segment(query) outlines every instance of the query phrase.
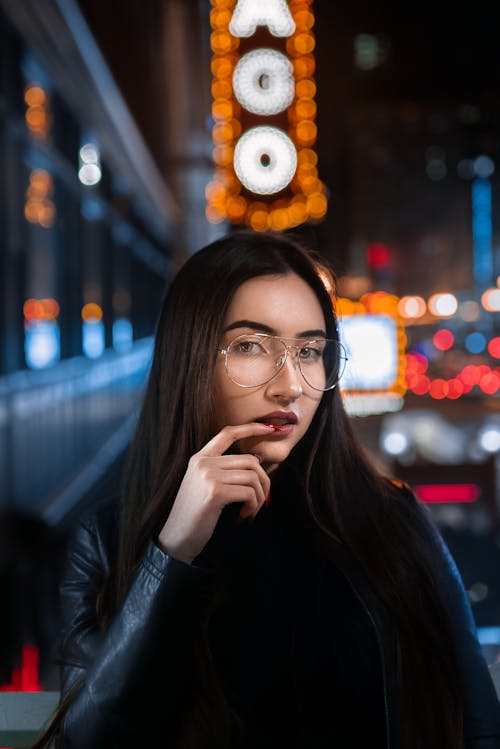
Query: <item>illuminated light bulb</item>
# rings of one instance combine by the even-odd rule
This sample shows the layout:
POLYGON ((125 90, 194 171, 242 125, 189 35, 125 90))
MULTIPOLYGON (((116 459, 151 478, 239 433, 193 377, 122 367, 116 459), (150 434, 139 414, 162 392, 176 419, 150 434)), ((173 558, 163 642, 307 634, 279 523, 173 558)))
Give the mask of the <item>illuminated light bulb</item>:
POLYGON ((303 78, 310 78, 313 74, 315 70, 315 61, 314 56, 310 55, 302 56, 293 61, 294 71, 295 77, 297 81, 303 78))
POLYGON ((457 378, 453 378, 448 381, 448 393, 447 398, 454 400, 460 398, 464 393, 464 386, 462 382, 457 378))
POLYGON ((305 98, 300 98, 296 104, 295 109, 298 119, 303 120, 309 120, 314 118, 316 114, 316 106, 315 102, 311 99, 305 98))
POLYGON ((495 337, 489 341, 488 346, 488 351, 490 355, 494 358, 500 358, 500 337, 495 337))
POLYGON ((96 164, 83 164, 80 168, 78 173, 78 177, 81 183, 86 186, 92 186, 97 184, 101 180, 102 174, 101 168, 96 164))
POLYGON ((299 122, 297 126, 296 133, 297 141, 305 145, 311 145, 315 140, 317 136, 317 127, 315 123, 309 120, 304 120, 299 122))
POLYGON ((29 86, 25 91, 24 98, 25 102, 29 107, 33 107, 37 106, 44 107, 47 98, 44 89, 39 86, 29 86))
POLYGON ((213 102, 212 108, 212 113, 213 117, 217 120, 221 119, 230 120, 233 116, 233 106, 230 100, 224 99, 218 99, 213 102))
POLYGON ((94 303, 86 303, 82 309, 81 316, 83 321, 92 321, 90 320, 98 321, 102 320, 103 314, 102 308, 98 304, 94 303))
POLYGON ((287 50, 290 46, 289 52, 293 54, 294 51, 299 54, 304 55, 310 54, 314 50, 315 44, 314 34, 305 32, 298 35, 287 41, 287 50))
POLYGON ((292 65, 286 56, 276 50, 268 49, 258 49, 244 55, 236 66, 233 77, 233 87, 235 95, 242 106, 250 112, 266 116, 276 114, 285 110, 293 101, 295 90, 292 65))
POLYGON ((215 207, 208 205, 205 210, 206 219, 211 223, 217 224, 222 222, 224 219, 224 217, 215 207))
POLYGON ((447 381, 441 378, 437 378, 430 383, 429 393, 432 398, 440 400, 446 398, 449 392, 449 386, 447 381))
POLYGON ((224 80, 225 79, 229 79, 232 75, 233 69, 233 65, 230 56, 224 56, 222 57, 216 57, 212 60, 211 67, 211 71, 215 78, 224 80))
POLYGON ((231 51, 233 45, 233 41, 230 34, 227 31, 217 30, 213 31, 210 37, 211 47, 214 53, 221 55, 227 53, 231 51))
POLYGON ((454 342, 454 336, 451 330, 443 329, 436 332, 433 337, 433 342, 435 347, 439 350, 444 351, 449 350, 453 346, 454 342))
POLYGON ((398 304, 398 311, 401 317, 415 319, 423 316, 426 311, 426 304, 423 298, 419 296, 406 296, 401 298, 398 304))
POLYGON ((247 131, 243 134, 236 145, 234 153, 234 169, 241 183, 252 192, 263 195, 273 194, 285 188, 292 179, 297 167, 297 155, 295 147, 290 138, 280 129, 268 126, 258 126, 247 131))
POLYGON ((314 193, 307 198, 306 208, 307 206, 307 211, 312 218, 320 218, 324 216, 326 212, 327 208, 327 202, 326 198, 323 194, 319 193, 314 193))
POLYGON ((487 290, 482 294, 481 299, 482 306, 488 311, 500 311, 500 288, 493 288, 487 290))
POLYGON ((229 30, 234 37, 249 37, 255 33, 257 26, 267 26, 270 33, 277 37, 287 37, 295 32, 295 23, 291 14, 286 0, 238 0, 229 25, 229 30))
POLYGON ((385 434, 382 440, 382 446, 385 452, 391 455, 401 455, 407 450, 409 443, 407 436, 401 432, 396 431, 385 434))
POLYGON ((216 79, 212 84, 211 91, 214 99, 227 99, 231 96, 232 92, 232 87, 230 81, 226 79, 216 79))
POLYGON ((424 375, 420 375, 417 384, 412 388, 413 392, 417 395, 424 395, 428 393, 430 388, 431 382, 428 376, 424 375))
POLYGON ((460 304, 458 311, 459 314, 462 319, 467 322, 474 322, 479 316, 481 311, 479 305, 476 301, 472 300, 468 300, 460 304))
POLYGON ((306 98, 311 99, 315 97, 316 91, 316 85, 313 80, 307 79, 303 79, 296 82, 296 94, 297 98, 306 98))
POLYGON ((428 301, 428 307, 431 313, 436 316, 445 317, 454 315, 457 312, 458 304, 456 297, 450 293, 439 293, 431 296, 428 301))
POLYGON ((253 212, 251 216, 249 221, 251 228, 257 231, 266 231, 269 227, 269 220, 268 213, 263 210, 258 210, 253 212))
POLYGON ((479 386, 482 391, 487 394, 491 395, 496 393, 500 387, 500 377, 494 372, 490 371, 482 375, 479 382, 479 386))
POLYGON ((80 149, 79 154, 81 161, 85 164, 97 164, 100 158, 98 149, 94 144, 88 143, 83 145, 80 149))
POLYGON ((467 335, 465 339, 465 347, 470 353, 475 354, 481 353, 485 349, 486 345, 486 339, 484 335, 477 331, 467 335))
POLYGON ((480 446, 487 452, 491 453, 495 453, 500 450, 500 429, 493 427, 486 427, 481 433, 479 439, 480 446))
POLYGON ((313 13, 308 10, 300 10, 294 14, 294 18, 296 25, 298 31, 310 31, 314 25, 315 20, 313 13))
POLYGON ((298 163, 302 165, 309 165, 316 166, 317 164, 318 158, 317 154, 313 149, 303 148, 298 151, 298 163))

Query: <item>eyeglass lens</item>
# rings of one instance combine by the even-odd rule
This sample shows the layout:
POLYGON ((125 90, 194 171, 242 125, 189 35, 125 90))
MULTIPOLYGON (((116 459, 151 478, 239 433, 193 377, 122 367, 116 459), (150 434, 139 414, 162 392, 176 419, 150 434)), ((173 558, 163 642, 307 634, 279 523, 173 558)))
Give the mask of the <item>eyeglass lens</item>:
MULTIPOLYGON (((272 379, 282 367, 287 355, 287 347, 284 342, 275 337, 262 335, 241 335, 231 342, 226 352, 226 366, 228 375, 235 383, 248 387, 262 385, 272 379)), ((304 379, 311 387, 320 390, 326 390, 336 385, 342 375, 346 360, 341 345, 338 341, 319 339, 290 347, 289 355, 295 358, 304 379)))

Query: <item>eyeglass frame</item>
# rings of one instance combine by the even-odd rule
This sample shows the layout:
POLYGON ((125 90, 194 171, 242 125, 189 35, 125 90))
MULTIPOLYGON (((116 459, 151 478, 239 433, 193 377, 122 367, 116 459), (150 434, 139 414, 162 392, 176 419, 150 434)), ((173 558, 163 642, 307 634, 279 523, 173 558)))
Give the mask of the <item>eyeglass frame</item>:
MULTIPOLYGON (((228 377, 233 383, 245 389, 261 387, 274 379, 284 367, 287 361, 290 349, 296 349, 295 358, 299 354, 301 350, 310 344, 320 340, 326 342, 337 343, 341 350, 344 351, 344 355, 340 358, 345 360, 343 373, 348 360, 345 348, 341 342, 337 339, 321 338, 315 338, 304 340, 302 346, 293 345, 289 345, 285 342, 288 340, 300 341, 300 338, 286 338, 266 333, 253 332, 255 333, 243 333, 236 336, 229 342, 225 348, 218 348, 217 353, 224 354, 225 358, 224 360, 225 370, 228 377), (267 339, 274 339, 280 341, 285 348, 285 355, 281 364, 274 374, 267 380, 257 385, 243 385, 235 381, 229 374, 227 364, 228 350, 237 339, 246 335, 250 335, 267 339)), ((305 383, 313 389, 319 392, 328 392, 334 389, 339 383, 341 378, 340 376, 334 384, 327 388, 317 388, 309 383, 302 370, 300 358, 297 358, 299 371, 305 383)))

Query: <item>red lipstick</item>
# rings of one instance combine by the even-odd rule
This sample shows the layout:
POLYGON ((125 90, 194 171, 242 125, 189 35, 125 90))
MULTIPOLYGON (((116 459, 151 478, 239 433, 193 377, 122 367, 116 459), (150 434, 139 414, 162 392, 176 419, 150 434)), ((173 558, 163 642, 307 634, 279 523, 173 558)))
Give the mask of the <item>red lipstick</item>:
POLYGON ((274 411, 254 420, 260 422, 272 427, 274 431, 273 434, 277 436, 285 436, 289 434, 293 431, 295 425, 298 421, 298 417, 294 412, 278 411, 274 411))

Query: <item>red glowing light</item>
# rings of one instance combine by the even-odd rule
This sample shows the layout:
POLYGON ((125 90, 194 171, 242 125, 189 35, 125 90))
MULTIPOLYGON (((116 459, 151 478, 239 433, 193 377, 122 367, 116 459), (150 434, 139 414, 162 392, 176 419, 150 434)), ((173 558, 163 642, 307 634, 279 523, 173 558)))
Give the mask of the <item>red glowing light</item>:
POLYGON ((429 392, 431 382, 429 378, 425 375, 420 375, 416 384, 412 388, 413 392, 417 395, 424 395, 429 392))
POLYGON ((377 243, 373 243, 368 247, 367 252, 367 259, 370 266, 374 268, 381 268, 387 265, 389 258, 389 251, 387 247, 383 244, 377 243))
POLYGON ((490 355, 494 358, 500 358, 500 337, 495 337, 489 341, 488 346, 488 351, 490 355))
POLYGON ((40 691, 39 678, 39 656, 38 649, 32 645, 24 645, 22 649, 22 656, 21 667, 13 669, 10 683, 0 685, 0 692, 36 692, 40 691))
POLYGON ((482 375, 479 384, 480 389, 487 394, 495 394, 500 387, 500 378, 496 372, 491 371, 482 375))
POLYGON ((449 386, 447 381, 440 378, 431 381, 429 392, 432 398, 437 399, 443 399, 447 397, 449 390, 449 386))
POLYGON ((449 329, 443 329, 439 330, 434 334, 433 339, 434 346, 439 350, 445 351, 450 349, 454 343, 454 335, 449 329))
POLYGON ((422 354, 418 352, 411 352, 406 355, 406 361, 407 369, 415 372, 421 374, 425 373, 428 368, 429 363, 427 358, 422 354))
POLYGON ((450 399, 457 399, 464 394, 464 386, 462 382, 457 378, 453 378, 448 381, 448 388, 449 388, 447 397, 450 399))
POLYGON ((427 484, 413 487, 415 494, 420 501, 426 503, 471 503, 477 501, 481 494, 481 490, 479 486, 475 484, 427 484))

